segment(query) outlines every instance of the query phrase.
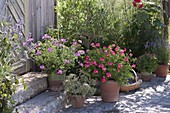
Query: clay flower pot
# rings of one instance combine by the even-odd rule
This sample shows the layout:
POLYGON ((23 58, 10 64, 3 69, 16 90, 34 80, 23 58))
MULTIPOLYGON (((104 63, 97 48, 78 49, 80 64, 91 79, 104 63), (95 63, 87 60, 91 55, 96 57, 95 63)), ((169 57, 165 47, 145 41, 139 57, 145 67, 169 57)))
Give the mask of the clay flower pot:
POLYGON ((57 92, 61 92, 59 91, 63 90, 63 82, 65 79, 65 74, 67 73, 64 73, 60 75, 55 74, 57 75, 49 75, 48 78, 48 86, 49 90, 57 92))
POLYGON ((80 108, 84 106, 85 97, 81 95, 80 96, 76 96, 73 95, 69 96, 69 101, 72 105, 72 106, 76 108, 80 108))
POLYGON ((141 72, 141 77, 142 81, 148 82, 149 80, 150 82, 153 76, 153 74, 148 72, 141 72))
POLYGON ((110 80, 108 81, 107 81, 103 83, 100 84, 101 96, 101 97, 104 102, 116 102, 118 100, 120 87, 117 81, 116 83, 115 81, 110 80))
POLYGON ((156 70, 155 72, 157 77, 166 77, 168 75, 169 65, 159 65, 156 70))

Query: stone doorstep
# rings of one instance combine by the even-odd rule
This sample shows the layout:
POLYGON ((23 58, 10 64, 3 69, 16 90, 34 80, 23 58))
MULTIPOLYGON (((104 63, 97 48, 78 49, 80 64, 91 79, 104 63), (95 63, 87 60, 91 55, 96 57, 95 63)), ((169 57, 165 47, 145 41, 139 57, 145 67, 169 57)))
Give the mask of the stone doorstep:
POLYGON ((22 104, 18 106, 17 105, 15 109, 12 113, 41 113, 39 112, 44 113, 58 113, 59 110, 65 107, 65 101, 66 103, 65 94, 63 92, 57 93, 59 92, 54 92, 46 91, 36 96, 22 104), (16 112, 16 108, 19 111, 17 112, 16 112))
POLYGON ((38 73, 30 72, 32 73, 28 73, 18 77, 19 81, 19 83, 17 87, 16 88, 15 94, 13 96, 13 100, 15 101, 15 105, 18 105, 33 97, 38 94, 46 90, 48 85, 47 84, 47 74, 38 73), (24 81, 27 86, 28 86, 26 90, 24 90, 24 84, 22 82, 22 78, 24 78, 24 81))

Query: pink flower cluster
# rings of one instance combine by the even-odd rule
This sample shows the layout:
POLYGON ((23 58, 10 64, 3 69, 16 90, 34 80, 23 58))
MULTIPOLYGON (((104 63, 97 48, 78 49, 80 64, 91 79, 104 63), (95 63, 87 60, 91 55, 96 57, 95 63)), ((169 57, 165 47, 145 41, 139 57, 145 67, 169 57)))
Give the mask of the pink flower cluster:
POLYGON ((132 2, 134 7, 138 7, 140 9, 144 8, 143 7, 143 5, 142 0, 135 0, 132 2))

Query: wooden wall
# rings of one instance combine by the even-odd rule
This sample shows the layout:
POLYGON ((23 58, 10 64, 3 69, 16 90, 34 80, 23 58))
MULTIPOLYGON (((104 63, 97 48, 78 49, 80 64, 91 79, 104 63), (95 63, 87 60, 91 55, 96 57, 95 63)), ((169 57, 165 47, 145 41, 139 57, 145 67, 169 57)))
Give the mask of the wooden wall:
POLYGON ((10 15, 11 16, 12 22, 16 23, 20 21, 21 20, 23 20, 24 25, 23 34, 27 37, 29 33, 32 33, 32 35, 34 39, 34 41, 40 40, 41 37, 44 33, 46 27, 53 27, 54 25, 55 18, 54 7, 56 0, 0 0, 0 21, 2 21, 8 19, 10 15))

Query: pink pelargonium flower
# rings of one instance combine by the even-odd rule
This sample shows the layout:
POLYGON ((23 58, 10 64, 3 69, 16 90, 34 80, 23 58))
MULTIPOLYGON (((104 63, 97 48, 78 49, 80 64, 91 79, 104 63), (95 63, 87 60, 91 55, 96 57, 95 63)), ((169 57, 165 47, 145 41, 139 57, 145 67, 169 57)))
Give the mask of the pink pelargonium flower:
POLYGON ((134 55, 131 53, 128 55, 131 57, 134 55))
POLYGON ((126 56, 125 61, 128 62, 129 60, 128 56, 127 58, 126 56))
POLYGON ((94 49, 96 47, 94 43, 91 43, 91 45, 94 49))
POLYGON ((113 44, 112 43, 112 47, 115 47, 117 45, 113 44))
POLYGON ((103 83, 106 82, 106 78, 107 77, 103 76, 102 81, 103 83))
POLYGON ((95 45, 96 47, 100 47, 100 43, 96 43, 95 45))
POLYGON ((104 67, 103 66, 102 71, 106 71, 106 68, 104 67))
POLYGON ((86 56, 86 60, 89 61, 90 60, 90 56, 86 56))
POLYGON ((98 67, 100 68, 104 68, 104 64, 99 64, 98 67))
POLYGON ((94 74, 98 74, 98 70, 96 68, 94 71, 94 74))
POLYGON ((89 64, 85 64, 85 68, 87 68, 91 66, 89 64))
POLYGON ((109 62, 108 65, 111 66, 113 65, 113 62, 109 62))
POLYGON ((106 53, 106 56, 109 57, 109 53, 106 53))
POLYGON ((115 49, 116 53, 118 51, 120 47, 117 46, 115 49))
POLYGON ((121 70, 118 70, 118 74, 120 71, 121 70))
POLYGON ((128 49, 124 48, 124 52, 128 51, 126 50, 128 49))
POLYGON ((109 79, 111 76, 112 76, 110 72, 107 72, 106 75, 109 79))
POLYGON ((132 64, 132 68, 136 68, 136 64, 132 64))
POLYGON ((123 65, 119 63, 118 65, 118 69, 120 69, 122 66, 123 65))
POLYGON ((122 55, 124 55, 124 50, 120 50, 119 54, 122 55))
POLYGON ((103 63, 105 60, 105 58, 100 58, 100 59, 103 63))
POLYGON ((103 49, 106 49, 108 47, 104 46, 103 49))
POLYGON ((95 59, 93 62, 94 67, 95 66, 97 66, 97 63, 95 59))

